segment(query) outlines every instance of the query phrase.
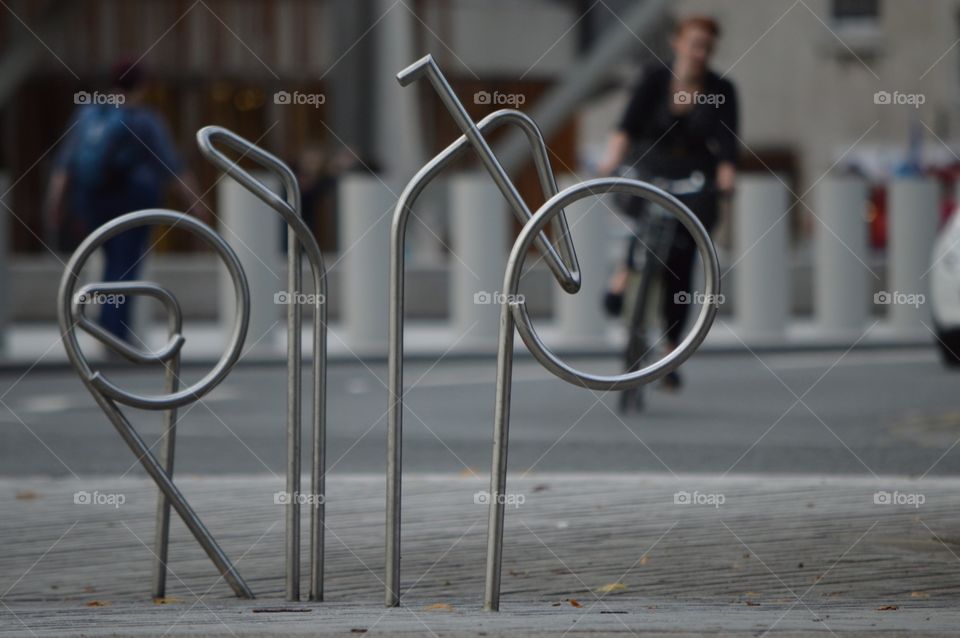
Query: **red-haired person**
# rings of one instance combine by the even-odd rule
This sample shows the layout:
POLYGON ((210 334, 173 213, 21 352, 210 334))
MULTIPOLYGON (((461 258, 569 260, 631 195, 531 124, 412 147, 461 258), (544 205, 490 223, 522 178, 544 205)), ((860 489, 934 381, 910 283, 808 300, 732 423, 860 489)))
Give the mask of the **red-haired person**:
MULTIPOLYGON (((679 22, 671 38, 673 57, 668 66, 659 64, 645 70, 609 143, 600 171, 602 175, 615 174, 625 165, 634 169, 640 178, 674 181, 686 180, 699 173, 705 185, 699 192, 679 198, 698 216, 708 231, 715 225, 719 214, 719 196, 729 194, 734 189, 738 146, 738 104, 733 84, 710 69, 709 64, 720 30, 716 20, 703 16, 689 16, 679 22)), ((696 248, 688 232, 679 231, 667 255, 661 308, 668 350, 675 348, 682 338, 690 305, 676 302, 678 293, 689 293, 696 248)), ((627 280, 625 268, 616 273, 610 283, 606 303, 611 313, 618 314, 627 280)), ((668 389, 679 389, 681 378, 675 372, 663 380, 668 389)))

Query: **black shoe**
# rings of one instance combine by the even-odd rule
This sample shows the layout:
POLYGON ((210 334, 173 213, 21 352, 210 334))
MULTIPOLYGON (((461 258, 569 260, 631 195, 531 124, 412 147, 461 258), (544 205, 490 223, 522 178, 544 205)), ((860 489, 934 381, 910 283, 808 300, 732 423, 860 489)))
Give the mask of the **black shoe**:
POLYGON ((672 392, 676 392, 680 390, 682 385, 682 381, 679 373, 675 371, 672 371, 662 378, 662 387, 665 391, 672 392))
POLYGON ((623 294, 607 291, 604 296, 604 300, 603 301, 605 309, 609 317, 617 317, 621 315, 623 307, 623 294))

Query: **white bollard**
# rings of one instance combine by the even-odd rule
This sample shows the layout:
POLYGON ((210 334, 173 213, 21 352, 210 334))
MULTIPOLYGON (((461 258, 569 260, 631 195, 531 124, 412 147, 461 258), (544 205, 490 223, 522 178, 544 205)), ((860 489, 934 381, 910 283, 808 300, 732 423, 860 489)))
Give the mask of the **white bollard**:
MULTIPOLYGON (((9 282, 8 263, 10 256, 8 241, 8 228, 11 215, 6 206, 0 208, 0 298, 7 301, 0 305, 0 359, 8 353, 8 334, 10 319, 10 313, 9 309, 14 304, 10 301, 11 287, 9 282)), ((5 172, 0 172, 0 196, 3 196, 3 203, 9 207, 7 192, 10 187, 10 175, 5 172)))
POLYGON ((449 180, 449 198, 452 217, 452 242, 450 259, 449 302, 453 332, 452 337, 458 349, 485 350, 496 352, 499 321, 502 284, 507 260, 508 218, 507 203, 487 172, 456 175, 449 180))
MULTIPOLYGON (((285 327, 285 310, 280 310, 287 287, 286 270, 281 255, 281 237, 286 231, 279 215, 233 179, 222 179, 217 186, 219 232, 236 253, 248 280, 250 291, 250 319, 244 352, 263 354, 276 352, 276 337, 267 333, 281 334, 285 327)), ((219 278, 220 322, 223 338, 227 339, 235 319, 234 286, 225 267, 221 265, 219 278)), ((252 171, 253 175, 273 191, 283 196, 279 180, 271 174, 260 171, 252 171)))
POLYGON ((818 330, 826 335, 858 338, 866 327, 872 290, 871 285, 872 276, 867 265, 868 255, 866 218, 868 197, 866 182, 854 176, 824 178, 817 187, 815 211, 820 220, 814 222, 815 257, 814 262, 814 304, 818 330))
MULTIPOLYGON (((348 174, 339 181, 339 244, 342 272, 341 302, 344 343, 352 354, 359 356, 381 356, 386 354, 389 300, 390 229, 397 197, 379 178, 370 175, 348 174)), ((409 224, 419 223, 412 217, 409 224)))
POLYGON ((931 326, 931 315, 929 303, 929 281, 927 273, 936 236, 940 214, 940 190, 936 180, 928 178, 895 178, 890 184, 889 198, 888 268, 889 272, 887 287, 875 299, 876 303, 889 304, 889 317, 897 332, 919 334, 927 332, 922 323, 931 326))
MULTIPOLYGON (((558 347, 573 350, 592 350, 608 345, 607 332, 610 323, 603 311, 602 298, 610 272, 608 257, 610 253, 610 239, 607 232, 609 219, 614 205, 608 200, 602 201, 595 197, 586 197, 565 208, 567 218, 582 276, 581 290, 575 294, 568 294, 557 285, 553 286, 558 330, 558 347)), ((561 175, 558 181, 561 190, 579 181, 568 175, 561 175)))
POLYGON ((787 211, 789 206, 787 187, 774 175, 744 175, 738 181, 735 200, 734 237, 735 263, 733 267, 735 286, 735 325, 741 339, 748 341, 776 341, 784 338, 790 314, 790 286, 789 277, 790 259, 787 211))

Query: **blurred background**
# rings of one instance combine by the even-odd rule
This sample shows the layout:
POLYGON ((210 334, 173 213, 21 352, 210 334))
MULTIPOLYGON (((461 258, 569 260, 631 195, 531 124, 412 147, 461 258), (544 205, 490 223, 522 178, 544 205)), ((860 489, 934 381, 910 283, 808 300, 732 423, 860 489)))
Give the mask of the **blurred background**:
MULTIPOLYGON (((415 170, 459 135, 456 126, 427 82, 401 89, 394 74, 427 52, 434 56, 475 120, 502 107, 517 107, 536 118, 547 139, 554 171, 563 186, 591 177, 642 69, 669 59, 671 26, 679 15, 708 12, 723 28, 711 66, 737 86, 740 108, 740 180, 731 213, 715 232, 723 268, 724 318, 710 337, 714 345, 852 344, 857 340, 930 344, 945 336, 926 303, 904 308, 884 301, 883 293, 930 293, 931 264, 941 260, 932 256, 935 236, 954 207, 959 161, 954 149, 960 125, 960 2, 927 0, 918 5, 888 0, 523 0, 7 0, 0 14, 3 52, 0 79, 0 121, 5 243, 0 274, 5 358, 26 362, 61 354, 55 343, 55 290, 67 256, 81 238, 51 221, 42 204, 56 156, 78 104, 110 90, 112 68, 119 59, 134 62, 145 71, 146 101, 167 123, 183 164, 197 176, 197 198, 244 260, 252 280, 283 289, 283 229, 270 213, 259 214, 252 227, 226 205, 235 186, 201 158, 195 142, 196 130, 207 124, 226 126, 274 153, 298 169, 305 192, 305 214, 331 267, 329 309, 339 337, 331 348, 365 356, 385 353, 387 211, 415 170), (895 215, 903 216, 902 247, 890 233, 895 215)), ((409 230, 407 316, 428 329, 410 347, 440 352, 452 347, 492 351, 497 313, 471 318, 457 308, 470 293, 498 290, 500 276, 480 282, 483 266, 460 258, 456 220, 478 213, 510 215, 470 153, 428 189, 409 230), (461 341, 465 324, 483 322, 461 341)), ((576 303, 566 304, 542 262, 531 265, 524 293, 550 341, 563 350, 607 351, 620 347, 619 326, 604 317, 598 300, 629 228, 610 213, 576 231, 593 268, 576 303)), ((158 235, 143 275, 176 289, 187 319, 213 340, 233 310, 222 301, 216 257, 176 228, 158 235)), ((543 201, 527 148, 500 130, 490 139, 532 209, 543 201)), ((280 331, 283 308, 254 299, 254 328, 280 331)), ((519 225, 495 229, 487 260, 499 264, 519 225)), ((137 320, 147 332, 160 311, 143 304, 137 320)), ((263 339, 268 354, 283 351, 280 336, 263 339)), ((185 208, 171 195, 170 208, 185 208)))

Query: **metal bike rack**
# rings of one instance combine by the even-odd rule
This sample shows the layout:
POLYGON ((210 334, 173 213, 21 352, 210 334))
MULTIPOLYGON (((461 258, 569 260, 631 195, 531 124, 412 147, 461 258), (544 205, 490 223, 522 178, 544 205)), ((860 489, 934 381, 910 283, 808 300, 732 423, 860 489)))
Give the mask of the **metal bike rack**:
MULTIPOLYGON (((79 246, 68 264, 61 283, 59 315, 67 356, 96 400, 161 489, 156 526, 157 559, 154 571, 153 596, 164 596, 170 507, 174 507, 238 595, 253 598, 253 594, 172 482, 175 435, 176 409, 202 397, 224 379, 239 359, 249 323, 250 293, 241 264, 228 244, 208 226, 180 213, 152 210, 122 215, 99 228, 79 246), (177 225, 198 234, 214 248, 226 264, 237 290, 237 317, 229 351, 206 377, 190 388, 179 390, 180 351, 184 342, 180 307, 170 292, 151 282, 102 282, 82 287, 79 296, 108 293, 155 296, 166 308, 169 316, 170 341, 155 353, 133 347, 86 317, 74 296, 80 270, 91 254, 105 241, 129 229, 148 224, 177 225), (117 353, 136 363, 162 363, 166 368, 166 395, 148 396, 126 392, 92 369, 80 351, 75 332, 77 325, 117 353), (114 403, 166 412, 161 461, 157 460, 114 403)), ((201 154, 281 215, 288 227, 288 288, 295 302, 302 290, 301 257, 304 249, 312 270, 317 306, 314 313, 312 447, 310 533, 310 600, 323 600, 326 401, 327 310, 326 303, 327 283, 323 258, 315 238, 301 218, 301 194, 293 171, 275 156, 222 127, 205 127, 198 132, 197 139, 201 154), (286 191, 284 200, 216 148, 219 143, 278 175, 286 191)), ((287 477, 285 486, 290 497, 286 506, 285 585, 288 600, 300 600, 300 490, 302 358, 302 309, 297 302, 288 305, 287 477)))
POLYGON ((169 511, 172 506, 236 594, 243 598, 253 598, 253 593, 173 482, 176 409, 201 399, 224 379, 240 357, 248 326, 250 301, 247 281, 237 257, 228 244, 208 226, 181 213, 164 210, 146 210, 123 215, 101 226, 82 242, 69 261, 62 276, 58 296, 58 319, 63 342, 69 360, 90 393, 159 488, 155 534, 156 552, 152 590, 154 598, 165 596, 169 532, 169 511), (227 350, 211 371, 192 386, 179 390, 180 351, 185 341, 181 333, 182 316, 179 306, 171 293, 155 283, 142 281, 93 283, 76 290, 81 270, 88 259, 104 242, 132 228, 155 224, 177 226, 197 235, 213 248, 225 264, 234 284, 237 314, 227 350), (169 339, 166 345, 155 351, 137 348, 107 332, 84 315, 85 297, 92 295, 109 293, 152 296, 163 304, 168 313, 169 339), (130 392, 114 384, 102 372, 93 370, 80 348, 76 333, 77 326, 115 352, 138 364, 161 363, 165 368, 165 395, 147 395, 130 392), (160 461, 120 410, 117 404, 144 409, 165 411, 160 461))
MULTIPOLYGON (((222 127, 208 126, 197 132, 197 139, 201 154, 278 213, 288 225, 288 291, 292 299, 298 299, 302 288, 301 256, 304 249, 311 267, 316 298, 320 302, 314 310, 313 357, 314 398, 312 420, 313 447, 312 452, 310 516, 310 556, 309 599, 315 601, 323 600, 325 504, 326 398, 327 336, 326 273, 322 254, 315 238, 302 219, 301 195, 297 179, 292 170, 280 159, 245 139, 222 127), (286 198, 282 199, 261 182, 216 148, 217 142, 278 175, 284 187, 286 198)), ((290 303, 287 310, 287 355, 288 359, 287 426, 287 465, 286 488, 289 498, 286 509, 285 579, 287 600, 294 601, 300 598, 300 513, 301 421, 302 309, 300 303, 290 303)))
POLYGON ((533 326, 523 298, 517 295, 525 257, 537 234, 567 206, 585 197, 617 192, 647 199, 673 213, 693 237, 704 265, 706 300, 716 300, 720 289, 720 274, 717 254, 707 231, 694 214, 675 197, 656 187, 640 181, 620 178, 604 178, 585 181, 568 188, 546 201, 521 231, 509 256, 502 290, 509 301, 502 306, 501 311, 495 415, 488 526, 484 608, 495 612, 499 608, 504 516, 503 496, 506 490, 508 433, 509 429, 514 337, 514 326, 533 357, 546 369, 571 384, 594 390, 610 391, 639 386, 657 380, 680 366, 697 348, 709 332, 718 309, 716 301, 704 304, 693 327, 677 348, 658 361, 636 371, 610 376, 605 376, 582 372, 566 364, 545 346, 533 326))
MULTIPOLYGON (((385 604, 390 607, 399 605, 402 444, 403 318, 406 225, 414 203, 427 184, 471 145, 519 220, 525 223, 532 218, 532 213, 482 135, 503 124, 513 124, 523 132, 531 149, 544 196, 550 199, 558 190, 543 137, 534 121, 522 112, 510 109, 498 110, 476 123, 472 120, 432 57, 427 55, 399 73, 396 78, 405 87, 425 74, 463 134, 421 168, 403 190, 394 212, 391 233, 391 256, 388 365, 389 381, 385 575, 385 604)), ((532 241, 541 253, 560 285, 570 294, 580 289, 580 272, 563 209, 558 209, 558 214, 551 218, 552 230, 561 241, 559 253, 541 228, 532 241)))

